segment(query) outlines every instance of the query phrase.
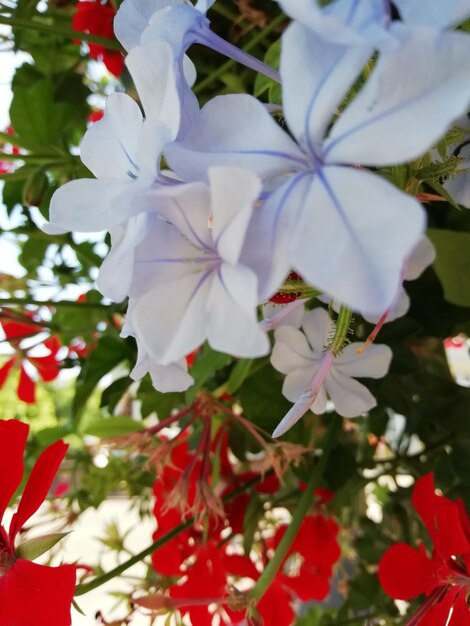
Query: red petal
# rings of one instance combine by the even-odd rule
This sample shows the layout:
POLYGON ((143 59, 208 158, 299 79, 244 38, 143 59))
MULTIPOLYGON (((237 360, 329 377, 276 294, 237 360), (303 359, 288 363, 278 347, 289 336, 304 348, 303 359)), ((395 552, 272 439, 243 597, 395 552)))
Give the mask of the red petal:
POLYGON ((25 370, 23 365, 21 365, 20 376, 17 391, 18 398, 24 402, 30 404, 35 404, 35 383, 30 377, 25 370))
POLYGON ((44 450, 37 460, 31 472, 25 487, 17 512, 13 517, 10 527, 9 536, 12 544, 17 533, 25 523, 37 510, 46 498, 59 467, 66 453, 68 446, 61 439, 44 450))
POLYGON ((9 375, 11 370, 15 363, 16 359, 14 357, 10 359, 0 368, 0 389, 2 388, 6 381, 9 375))
POLYGON ((423 550, 416 550, 405 543, 398 543, 387 550, 379 563, 378 575, 382 588, 386 594, 395 599, 408 600, 421 594, 429 592, 436 583, 432 577, 434 569, 432 561, 428 559, 423 550))
POLYGON ((453 608, 452 616, 449 622, 448 626, 470 626, 470 613, 466 598, 466 594, 464 590, 462 590, 457 596, 453 608))
POLYGON ((232 555, 226 555, 224 560, 228 572, 232 575, 240 577, 247 577, 256 580, 259 578, 259 573, 254 564, 249 557, 234 554, 232 555))
POLYGON ((21 483, 24 471, 24 463, 23 458, 29 429, 28 425, 17 420, 10 420, 6 421, 0 420, 0 443, 1 447, 0 458, 0 521, 2 520, 5 510, 19 485, 21 483))
POLYGON ((429 473, 417 480, 412 497, 413 505, 423 521, 438 553, 445 559, 453 555, 464 555, 470 550, 470 544, 462 527, 458 504, 444 497, 435 494, 433 473, 429 473))
POLYGON ((337 523, 332 519, 327 519, 322 514, 306 516, 291 547, 290 553, 297 552, 302 555, 307 563, 320 569, 323 568, 330 569, 339 558, 341 554, 341 550, 337 541, 337 537, 339 529, 337 523))
POLYGON ((48 567, 20 559, 11 566, 5 575, 0 577, 0 625, 5 626, 70 626, 71 622, 70 610, 75 586, 76 570, 73 565, 63 565, 59 567, 48 567))
POLYGON ((295 618, 295 614, 290 604, 290 598, 279 580, 275 579, 267 591, 258 603, 257 608, 264 620, 265 626, 291 626, 294 622, 295 618))
POLYGON ((36 368, 41 378, 46 382, 56 379, 60 372, 59 362, 55 359, 57 358, 53 354, 42 357, 28 357, 28 361, 32 363, 36 368))
POLYGON ((303 601, 315 600, 319 601, 323 600, 328 596, 330 589, 329 579, 331 575, 327 576, 323 576, 303 562, 298 576, 292 576, 282 575, 282 582, 289 588, 303 601))
POLYGON ((5 333, 7 339, 11 340, 30 335, 34 335, 44 331, 44 328, 38 325, 34 324, 30 324, 26 322, 6 321, 2 321, 2 326, 5 333))
POLYGON ((111 51, 105 50, 103 54, 103 61, 106 67, 110 73, 117 77, 121 75, 124 69, 124 56, 118 51, 111 51))

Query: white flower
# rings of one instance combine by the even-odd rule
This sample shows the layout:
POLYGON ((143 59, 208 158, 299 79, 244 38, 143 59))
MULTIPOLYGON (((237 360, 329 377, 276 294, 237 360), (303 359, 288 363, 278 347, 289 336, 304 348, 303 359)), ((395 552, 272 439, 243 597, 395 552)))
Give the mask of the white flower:
POLYGON ((324 414, 328 397, 332 400, 338 413, 345 417, 356 417, 376 406, 376 400, 365 386, 353 379, 357 377, 381 378, 387 373, 392 355, 390 348, 384 345, 373 345, 360 355, 356 355, 356 349, 363 344, 353 343, 349 345, 335 358, 332 352, 324 349, 334 330, 334 325, 327 312, 323 309, 318 308, 305 314, 302 325, 303 332, 293 327, 284 326, 277 329, 274 334, 275 342, 271 356, 271 363, 277 370, 286 375, 282 391, 284 396, 295 404, 275 430, 273 436, 280 436, 285 432, 309 409, 318 414, 324 414))
POLYGON ((258 285, 255 273, 239 262, 240 252, 253 208, 261 187, 259 179, 249 172, 233 168, 214 168, 209 171, 210 190, 203 182, 173 187, 166 196, 167 208, 160 205, 148 227, 148 234, 139 247, 136 257, 135 276, 130 300, 132 323, 139 342, 157 363, 165 365, 177 361, 207 340, 214 349, 239 356, 252 357, 260 356, 269 352, 269 340, 257 323, 258 285))

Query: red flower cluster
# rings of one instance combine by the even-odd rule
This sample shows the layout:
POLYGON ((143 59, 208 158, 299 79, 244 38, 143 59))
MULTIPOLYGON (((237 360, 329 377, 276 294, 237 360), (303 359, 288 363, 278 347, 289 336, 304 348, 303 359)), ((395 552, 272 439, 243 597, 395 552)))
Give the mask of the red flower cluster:
MULTIPOLYGON (((210 626, 218 619, 220 624, 238 624, 245 620, 245 596, 234 591, 241 578, 245 580, 243 590, 255 583, 280 541, 287 527, 283 524, 274 535, 258 536, 249 555, 241 553, 241 536, 244 530, 244 521, 250 502, 250 497, 246 491, 224 504, 222 498, 254 478, 260 479, 252 486, 252 491, 261 495, 275 493, 279 488, 278 478, 271 474, 263 479, 257 472, 235 473, 228 451, 225 433, 218 431, 212 450, 217 455, 218 479, 219 502, 223 509, 223 517, 211 516, 181 532, 153 553, 152 561, 155 571, 163 576, 162 583, 165 593, 138 600, 138 604, 155 609, 177 609, 183 615, 188 614, 193 626, 210 626)), ((266 625, 289 626, 294 623, 295 614, 291 604, 296 600, 321 600, 328 596, 333 567, 341 554, 337 539, 338 527, 335 521, 318 512, 306 517, 281 569, 270 587, 256 606, 266 625)), ((177 504, 178 490, 183 484, 188 508, 193 510, 201 487, 197 482, 201 462, 185 441, 172 448, 170 461, 159 474, 154 486, 155 502, 154 512, 158 527, 153 539, 159 539, 189 517, 177 504)))
POLYGON ((8 533, 3 524, 3 518, 7 507, 23 478, 24 466, 23 458, 29 427, 25 424, 16 420, 0 421, 0 442, 1 446, 0 461, 0 623, 4 626, 68 626, 71 622, 70 611, 75 586, 76 568, 72 565, 62 565, 58 567, 49 567, 33 563, 18 556, 15 540, 20 530, 42 504, 50 489, 51 485, 68 447, 63 441, 58 441, 46 449, 39 457, 31 472, 16 512, 12 519, 8 533))
POLYGON ((467 602, 467 595, 470 588, 470 520, 461 500, 455 502, 435 493, 433 474, 429 473, 416 482, 412 497, 413 504, 424 524, 434 545, 432 556, 428 556, 422 543, 417 550, 405 543, 394 544, 385 554, 379 564, 379 579, 386 594, 396 599, 408 600, 423 594, 427 595, 427 600, 409 621, 407 626, 470 626, 470 612, 467 602))
MULTIPOLYGON (((19 154, 20 150, 18 147, 8 144, 8 142, 0 142, 0 148, 3 153, 19 154), (7 148, 8 145, 9 151, 7 148)), ((0 174, 4 174, 9 173, 14 169, 13 163, 10 161, 0 161, 0 174)), ((13 135, 13 129, 11 125, 6 128, 4 132, 9 135, 13 135)))
POLYGON ((0 369, 0 389, 2 388, 15 365, 20 365, 20 374, 17 392, 19 399, 30 404, 35 403, 35 382, 30 376, 25 368, 25 362, 33 365, 41 379, 46 382, 52 381, 58 376, 61 363, 57 355, 60 348, 60 341, 55 337, 51 336, 35 346, 35 350, 40 344, 50 352, 44 356, 32 356, 32 349, 20 349, 21 340, 38 334, 46 330, 39 325, 28 322, 4 319, 1 324, 7 339, 15 350, 15 355, 5 362, 0 369))
MULTIPOLYGON (((107 4, 103 4, 98 0, 80 0, 77 4, 77 10, 73 19, 72 26, 75 31, 87 33, 109 38, 114 38, 113 22, 116 12, 114 8, 107 4)), ((108 49, 101 45, 95 44, 90 42, 88 45, 91 58, 98 60, 103 61, 107 69, 114 75, 118 77, 121 75, 124 68, 124 59, 123 55, 120 51, 108 49)))

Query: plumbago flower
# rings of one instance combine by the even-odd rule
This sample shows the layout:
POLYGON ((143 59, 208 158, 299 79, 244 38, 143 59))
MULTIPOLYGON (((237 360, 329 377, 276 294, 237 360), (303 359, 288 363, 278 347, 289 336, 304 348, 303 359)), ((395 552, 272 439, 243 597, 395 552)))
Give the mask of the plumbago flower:
POLYGON ((182 106, 181 125, 181 133, 185 133, 193 125, 193 120, 199 109, 198 101, 191 89, 196 79, 196 69, 185 53, 192 44, 197 43, 207 46, 253 69, 279 81, 279 73, 257 59, 212 32, 206 13, 215 0, 198 0, 195 6, 184 0, 125 0, 121 5, 115 19, 115 30, 118 38, 126 49, 130 50, 141 43, 150 44, 156 41, 163 41, 170 45, 173 57, 173 66, 176 77, 178 91, 182 106))
POLYGON ((33 563, 21 557, 21 548, 15 548, 15 540, 20 530, 42 504, 47 495, 60 464, 64 457, 68 447, 63 441, 58 441, 47 448, 38 459, 31 472, 16 512, 12 519, 8 533, 2 523, 6 508, 22 480, 24 469, 23 458, 29 426, 16 420, 0 421, 0 440, 2 448, 0 458, 0 624, 8 626, 71 626, 70 610, 75 587, 76 567, 72 565, 62 565, 54 568, 33 563))
POLYGON ((394 544, 384 555, 379 563, 378 576, 385 593, 395 599, 409 600, 424 593, 428 599, 408 622, 408 626, 434 626, 438 625, 455 626, 468 626, 470 622, 470 610, 467 604, 467 597, 470 584, 470 520, 461 501, 454 502, 435 493, 433 474, 429 473, 417 480, 412 497, 413 504, 424 524, 434 545, 432 556, 428 556, 422 543, 417 549, 403 543, 394 544), (406 564, 406 576, 403 571, 403 564, 406 564))
MULTIPOLYGON (((126 58, 126 63, 133 77, 146 115, 145 120, 137 103, 127 94, 112 94, 108 99, 104 116, 87 131, 81 145, 81 160, 97 178, 74 180, 60 187, 52 198, 50 208, 50 223, 44 229, 48 232, 63 232, 69 230, 88 232, 111 230, 112 249, 101 269, 99 284, 104 294, 114 300, 121 301, 128 295, 133 264, 134 249, 144 234, 139 213, 145 210, 144 191, 150 188, 163 191, 169 182, 161 175, 159 161, 164 146, 175 139, 178 131, 180 107, 169 46, 161 41, 148 46, 135 48, 126 58)), ((159 200, 153 195, 154 203, 159 200)))
POLYGON ((392 11, 392 3, 387 0, 334 0, 326 6, 321 6, 317 0, 277 0, 285 13, 313 31, 326 40, 341 44, 360 45, 373 45, 379 47, 386 47, 397 43, 394 37, 396 28, 400 24, 407 28, 412 37, 414 33, 412 29, 424 26, 442 30, 461 23, 470 16, 470 9, 467 0, 425 0, 395 0, 393 4, 396 12, 392 11), (401 22, 396 17, 397 12, 401 22))
POLYGON ((176 60, 182 61, 184 54, 189 47, 196 43, 207 46, 257 71, 265 74, 279 82, 279 73, 219 36, 210 29, 210 21, 205 15, 215 0, 200 0, 194 5, 184 0, 147 0, 143 3, 138 0, 124 0, 116 16, 114 26, 116 35, 126 49, 131 49, 138 44, 157 40, 165 41, 171 45, 176 60))
POLYGON ((336 111, 369 57, 371 49, 363 46, 345 46, 326 42, 309 29, 295 22, 287 30, 282 39, 281 70, 285 119, 298 144, 276 125, 263 105, 248 95, 217 96, 202 109, 192 129, 181 141, 168 147, 166 154, 173 169, 186 180, 204 177, 208 166, 221 163, 242 166, 257 172, 264 179, 267 198, 254 214, 243 253, 247 263, 257 271, 262 297, 267 299, 275 292, 291 267, 313 285, 355 309, 371 314, 380 314, 389 307, 398 290, 404 261, 421 237, 425 225, 424 212, 416 200, 358 164, 376 167, 391 165, 418 157, 438 139, 454 119, 464 111, 470 97, 469 69, 465 61, 470 49, 468 36, 457 33, 443 33, 423 28, 412 38, 403 37, 399 48, 381 54, 371 77, 335 122, 336 111), (453 101, 442 107, 443 98, 448 102, 450 92, 453 101))
POLYGON ((282 391, 284 396, 295 404, 283 419, 273 433, 274 437, 282 435, 310 409, 317 414, 325 413, 328 396, 332 400, 338 413, 345 417, 356 417, 376 406, 375 399, 366 387, 353 378, 358 377, 382 378, 387 373, 392 355, 391 349, 384 345, 374 345, 360 355, 355 354, 361 344, 353 343, 347 346, 338 357, 326 348, 334 330, 334 324, 325 309, 318 308, 305 314, 302 324, 303 332, 293 327, 283 326, 274 332, 275 342, 271 356, 271 364, 279 371, 286 375, 282 391))
POLYGON ((172 187, 165 195, 166 207, 161 204, 154 214, 147 213, 147 236, 141 243, 136 253, 135 273, 130 301, 129 315, 137 339, 153 360, 162 365, 177 361, 196 348, 207 339, 214 349, 241 356, 252 357, 266 354, 269 349, 269 339, 257 323, 258 285, 255 273, 240 261, 240 253, 255 203, 262 187, 258 178, 249 172, 234 168, 214 168, 209 171, 210 188, 202 182, 172 187))

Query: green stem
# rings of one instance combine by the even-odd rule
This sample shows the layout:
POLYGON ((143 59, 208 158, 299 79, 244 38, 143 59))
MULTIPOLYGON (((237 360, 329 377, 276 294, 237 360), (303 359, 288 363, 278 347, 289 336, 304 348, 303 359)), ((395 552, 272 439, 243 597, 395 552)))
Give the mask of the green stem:
MULTIPOLYGON (((98 587, 119 575, 126 570, 151 555, 154 551, 167 543, 181 532, 191 527, 195 521, 194 516, 174 528, 140 552, 111 570, 95 578, 89 582, 77 586, 75 592, 75 596, 80 596, 98 587)), ((224 503, 229 502, 261 480, 261 475, 248 481, 222 498, 224 503)))
POLYGON ((121 45, 114 39, 76 31, 74 29, 56 25, 49 24, 39 20, 5 16, 0 15, 0 24, 4 24, 19 29, 34 30, 50 34, 61 35, 69 38, 73 40, 79 40, 100 45, 106 48, 114 50, 122 50, 121 45))
POLYGON ((11 146, 21 147, 21 144, 18 138, 9 134, 5 132, 0 132, 0 142, 3 143, 13 145, 11 146))
POLYGON ((342 304, 336 323, 335 333, 328 347, 328 350, 332 351, 335 357, 337 357, 344 347, 348 340, 349 327, 352 317, 352 310, 342 304))
POLYGON ((268 589, 273 581, 285 558, 298 532, 302 522, 312 503, 314 491, 323 475, 330 451, 333 445, 336 433, 337 420, 331 417, 322 451, 322 455, 313 470, 307 486, 300 499, 291 521, 276 549, 275 554, 269 562, 255 585, 248 595, 258 601, 259 601, 268 589))
POLYGON ((84 302, 60 300, 59 301, 49 300, 44 301, 26 298, 14 297, 8 298, 0 298, 0 307, 15 304, 25 306, 29 305, 38 306, 65 307, 87 309, 110 309, 116 306, 115 304, 108 304, 96 302, 84 302))
MULTIPOLYGON (((244 52, 249 52, 265 39, 265 37, 281 25, 286 20, 286 16, 284 14, 280 14, 275 18, 263 29, 247 44, 243 48, 244 52)), ((194 93, 197 94, 201 92, 208 87, 219 78, 231 69, 237 62, 233 60, 229 60, 212 73, 212 74, 195 86, 194 93)))

